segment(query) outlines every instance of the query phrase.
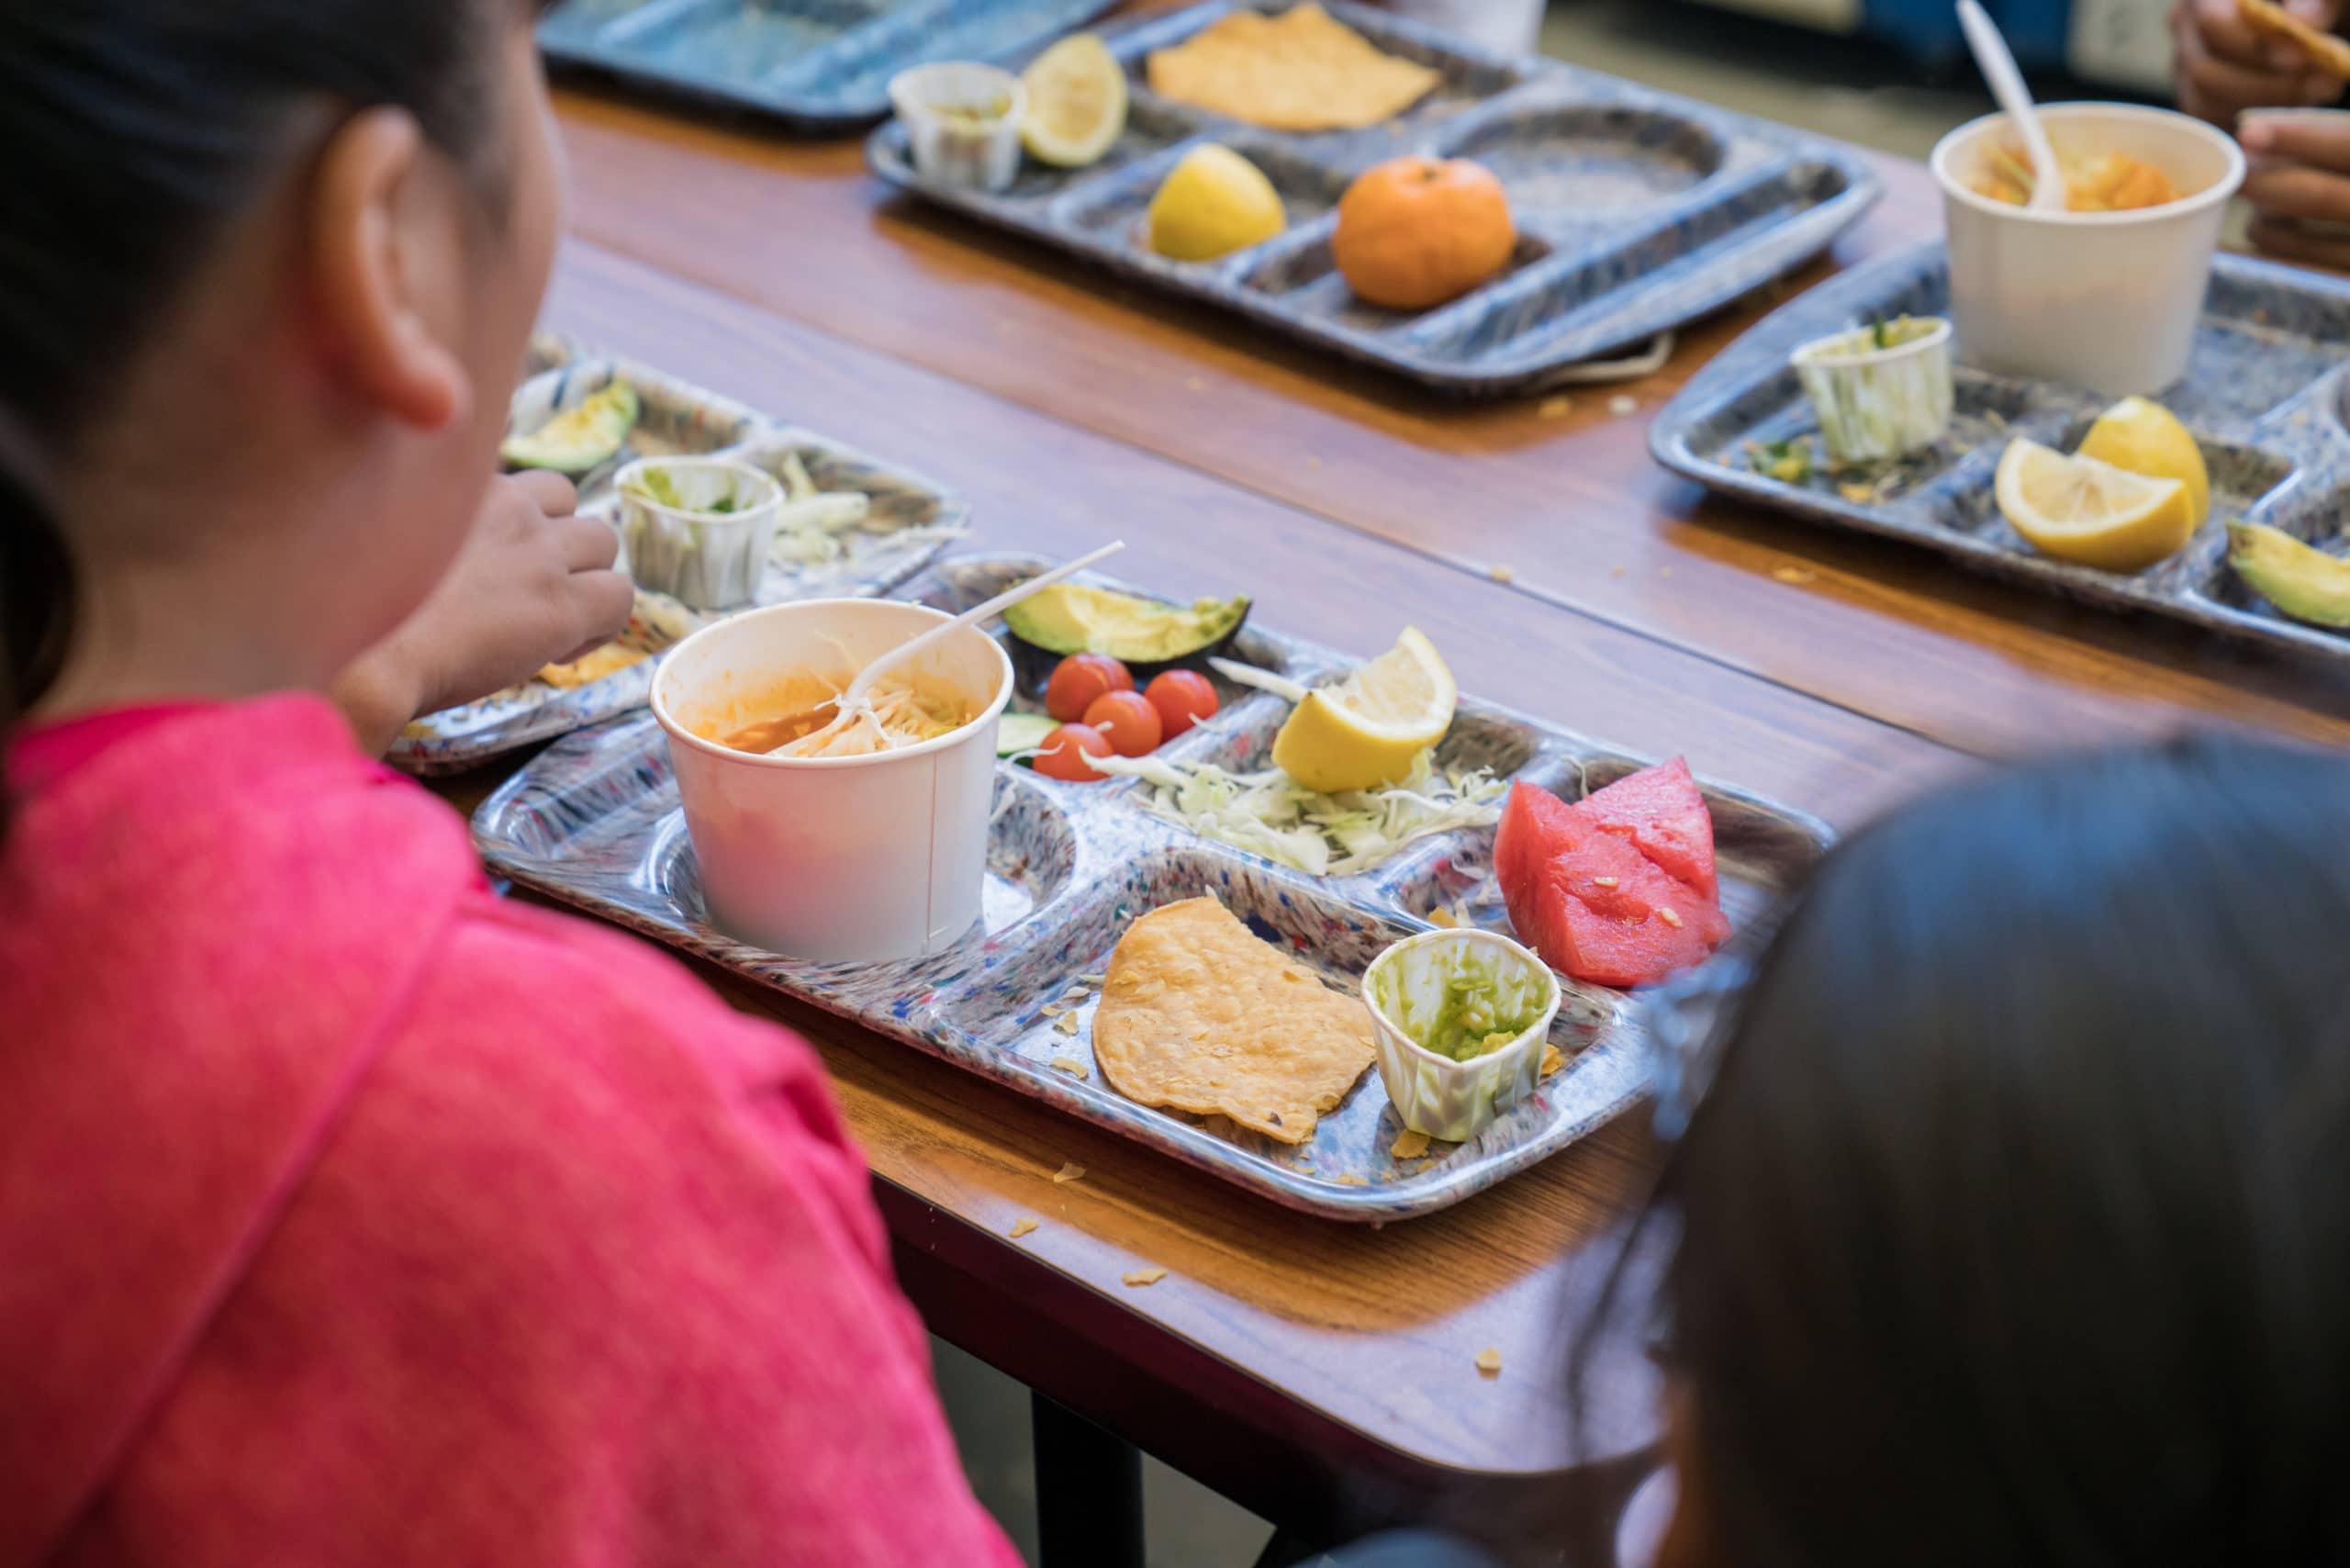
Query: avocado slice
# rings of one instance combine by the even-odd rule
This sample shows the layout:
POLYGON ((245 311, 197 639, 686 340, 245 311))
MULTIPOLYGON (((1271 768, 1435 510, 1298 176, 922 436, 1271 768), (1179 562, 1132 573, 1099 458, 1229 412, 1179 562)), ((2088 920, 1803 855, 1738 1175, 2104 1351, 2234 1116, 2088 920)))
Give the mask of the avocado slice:
POLYGON ((1045 714, 1006 711, 999 719, 998 738, 998 756, 1008 756, 1039 748, 1058 726, 1058 722, 1045 714))
POLYGON ((2350 561, 2324 553, 2276 528, 2260 524, 2231 522, 2229 563, 2241 578, 2287 617, 2324 627, 2350 630, 2350 561))
POLYGON ((500 459, 510 467, 544 469, 573 476, 588 473, 616 454, 638 421, 642 406, 635 388, 625 380, 614 380, 572 409, 556 415, 531 434, 510 436, 500 448, 500 459))
POLYGON ((1043 590, 1003 612, 1007 626, 1020 641, 1050 655, 1064 656, 1083 652, 1105 654, 1133 666, 1162 666, 1208 654, 1237 634, 1251 606, 1246 596, 1225 600, 1203 599, 1185 607, 1100 588, 1065 583, 1043 590))

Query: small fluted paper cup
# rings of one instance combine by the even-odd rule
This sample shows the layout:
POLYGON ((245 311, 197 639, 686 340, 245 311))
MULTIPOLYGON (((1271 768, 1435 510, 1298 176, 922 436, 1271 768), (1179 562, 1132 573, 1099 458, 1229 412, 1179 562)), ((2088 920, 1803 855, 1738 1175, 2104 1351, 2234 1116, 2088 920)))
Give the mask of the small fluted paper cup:
POLYGON ((1562 999, 1556 975, 1539 957, 1515 941, 1486 931, 1435 930, 1397 943, 1382 953, 1365 972, 1361 994, 1373 1021, 1378 1066, 1391 1102, 1404 1128, 1452 1143, 1473 1137, 1492 1123, 1502 1109, 1532 1092, 1539 1081, 1542 1049, 1562 999), (1424 1010, 1437 1005, 1452 965, 1464 948, 1477 948, 1504 981, 1520 988, 1518 1000, 1539 1009, 1535 1022, 1508 1044, 1462 1063, 1419 1046, 1404 1027, 1415 1004, 1424 1010))

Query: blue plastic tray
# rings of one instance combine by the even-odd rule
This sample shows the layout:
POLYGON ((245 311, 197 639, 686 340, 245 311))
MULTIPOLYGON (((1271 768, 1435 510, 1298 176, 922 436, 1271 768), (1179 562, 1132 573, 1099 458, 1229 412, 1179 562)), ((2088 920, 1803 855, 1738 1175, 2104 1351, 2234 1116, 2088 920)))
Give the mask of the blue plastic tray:
POLYGON ((990 59, 1024 51, 1109 8, 1106 0, 562 0, 539 25, 541 47, 549 61, 562 66, 596 68, 672 93, 770 114, 807 129, 845 129, 888 114, 887 83, 910 65, 947 59, 990 59))
POLYGON ((946 206, 1040 240, 1127 275, 1234 309, 1272 329, 1454 393, 1494 396, 1540 386, 1569 366, 1611 354, 1721 308, 1808 260, 1866 211, 1882 186, 1858 152, 1843 144, 1552 61, 1492 54, 1416 23, 1334 0, 1325 7, 1387 51, 1438 69, 1443 78, 1424 100, 1384 124, 1360 131, 1300 134, 1266 130, 1161 98, 1143 84, 1147 56, 1239 9, 1283 13, 1293 0, 1216 0, 1103 32, 1129 73, 1132 107, 1125 134, 1093 167, 1064 173, 1033 163, 1000 196, 927 181, 914 170, 906 129, 893 120, 868 140, 868 162, 881 176, 946 206), (1336 270, 1330 245, 1337 201, 1355 174, 1382 160, 1415 152, 1477 160, 1503 180, 1521 232, 1518 251, 1499 278, 1426 313, 1388 311, 1358 301, 1336 270), (1205 141, 1223 142, 1263 169, 1284 200, 1292 226, 1270 241, 1205 263, 1170 261, 1146 248, 1142 217, 1159 182, 1185 153, 1205 141))

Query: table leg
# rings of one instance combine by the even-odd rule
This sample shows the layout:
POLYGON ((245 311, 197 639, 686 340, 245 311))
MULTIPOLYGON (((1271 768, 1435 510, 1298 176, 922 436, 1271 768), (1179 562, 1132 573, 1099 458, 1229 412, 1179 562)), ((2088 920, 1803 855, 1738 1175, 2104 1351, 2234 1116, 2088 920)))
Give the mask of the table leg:
POLYGON ((1140 1453, 1137 1450, 1039 1394, 1032 1394, 1032 1420, 1038 1511, 1039 1568, 1145 1568, 1140 1453))

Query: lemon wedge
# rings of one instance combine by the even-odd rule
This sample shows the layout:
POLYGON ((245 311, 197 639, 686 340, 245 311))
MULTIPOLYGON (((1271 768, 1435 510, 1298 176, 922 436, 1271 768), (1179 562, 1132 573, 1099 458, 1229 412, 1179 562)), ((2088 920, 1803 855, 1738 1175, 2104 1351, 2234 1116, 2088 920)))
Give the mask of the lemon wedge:
POLYGON ((1080 32, 1058 41, 1036 59, 1022 75, 1026 105, 1020 129, 1025 150, 1041 162, 1062 168, 1082 168, 1098 162, 1114 144, 1125 127, 1128 111, 1127 75, 1098 36, 1080 32))
POLYGON ((2138 571, 2165 558, 2182 547, 2197 527, 2191 496, 2178 479, 2148 477, 2087 456, 2071 456, 2020 438, 2007 447, 1996 473, 1995 494, 1999 510, 2023 537, 2045 554, 2112 571, 2138 571))
POLYGON ((1440 741, 1451 724, 1457 699, 1455 679, 1431 643, 1418 630, 1406 627, 1393 648, 1356 670, 1337 685, 1310 691, 1296 707, 1274 741, 1273 763, 1307 789, 1326 792, 1375 788, 1407 777, 1418 754, 1440 741))
POLYGON ((2194 437, 2170 410, 2146 398, 2132 396, 2112 406, 2096 420, 2077 449, 2078 454, 2149 477, 2176 479, 2187 487, 2195 524, 2199 525, 2210 514, 2210 481, 2205 459, 2194 437))
POLYGON ((1151 201, 1147 215, 1149 247, 1159 254, 1181 261, 1207 261, 1270 239, 1286 228, 1286 215, 1280 196, 1263 172, 1229 148, 1210 142, 1186 154, 1167 176, 1151 201))

